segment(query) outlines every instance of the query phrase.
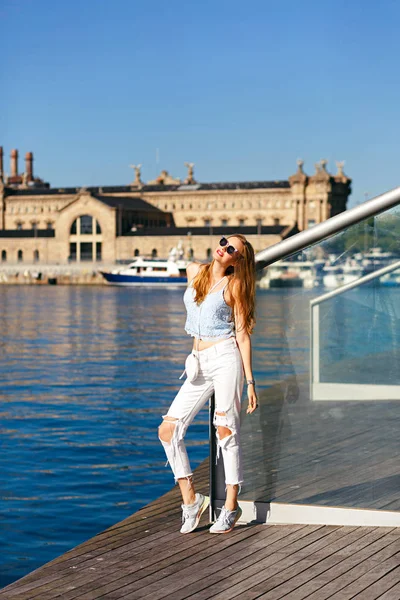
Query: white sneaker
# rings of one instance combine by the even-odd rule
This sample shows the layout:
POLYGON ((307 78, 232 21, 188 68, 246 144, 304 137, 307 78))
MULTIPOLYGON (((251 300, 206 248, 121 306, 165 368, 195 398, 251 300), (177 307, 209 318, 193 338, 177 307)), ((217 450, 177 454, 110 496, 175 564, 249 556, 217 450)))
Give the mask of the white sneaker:
POLYGON ((220 515, 216 521, 209 530, 210 533, 228 533, 233 530, 236 523, 242 515, 242 511, 239 506, 235 511, 229 511, 223 505, 220 515))
POLYGON ((200 493, 196 493, 195 495, 196 499, 194 504, 188 505, 182 504, 182 526, 180 532, 185 534, 191 532, 196 529, 199 523, 201 517, 203 513, 207 508, 209 504, 209 496, 204 496, 200 493))

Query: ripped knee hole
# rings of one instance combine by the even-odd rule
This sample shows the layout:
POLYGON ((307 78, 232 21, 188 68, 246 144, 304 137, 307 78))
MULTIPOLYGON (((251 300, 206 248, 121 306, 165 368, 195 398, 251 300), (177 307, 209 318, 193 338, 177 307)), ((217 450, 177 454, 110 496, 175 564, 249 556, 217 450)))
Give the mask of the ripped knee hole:
POLYGON ((215 413, 214 424, 216 428, 218 434, 218 438, 221 440, 232 435, 232 431, 227 425, 227 413, 224 411, 216 411, 215 413), (220 424, 222 420, 222 424, 220 424))
POLYGON ((223 439, 232 435, 232 430, 224 426, 217 426, 218 435, 219 439, 223 439))
POLYGON ((176 425, 176 423, 178 420, 177 418, 169 417, 164 417, 163 420, 158 429, 158 434, 160 440, 166 443, 170 443, 172 439, 176 425))

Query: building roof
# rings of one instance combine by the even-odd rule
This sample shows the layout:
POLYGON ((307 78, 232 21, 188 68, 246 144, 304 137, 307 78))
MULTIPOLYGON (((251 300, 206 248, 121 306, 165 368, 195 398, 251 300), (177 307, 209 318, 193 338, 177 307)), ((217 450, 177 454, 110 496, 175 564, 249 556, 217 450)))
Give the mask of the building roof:
POLYGON ((289 181, 283 180, 281 181, 263 181, 233 182, 199 183, 194 184, 164 185, 144 185, 140 190, 146 192, 179 191, 191 191, 222 190, 233 190, 240 189, 244 190, 249 189, 269 189, 267 188, 277 189, 281 188, 285 189, 290 188, 289 181))
POLYGON ((150 203, 138 197, 132 197, 110 196, 101 195, 92 193, 91 195, 99 201, 109 206, 129 210, 146 211, 151 212, 160 213, 164 214, 164 211, 162 211, 150 203))
POLYGON ((263 235, 277 235, 282 236, 283 232, 288 229, 288 225, 273 225, 271 226, 231 226, 195 227, 188 226, 184 227, 137 227, 137 231, 130 231, 122 235, 127 236, 177 236, 186 237, 189 233, 193 236, 222 235, 232 235, 236 233, 241 233, 245 235, 255 235, 259 232, 263 235))
MULTIPOLYGON (((258 181, 203 183, 189 184, 163 185, 148 185, 144 184, 140 189, 132 185, 124 186, 94 186, 85 188, 94 196, 100 196, 98 200, 107 197, 102 194, 133 192, 169 192, 173 191, 180 192, 217 190, 234 190, 265 189, 290 189, 290 182, 286 180, 280 180, 278 181, 258 181)), ((19 189, 6 187, 6 192, 7 196, 17 195, 22 196, 47 195, 76 195, 81 189, 80 187, 56 188, 37 188, 19 189)))

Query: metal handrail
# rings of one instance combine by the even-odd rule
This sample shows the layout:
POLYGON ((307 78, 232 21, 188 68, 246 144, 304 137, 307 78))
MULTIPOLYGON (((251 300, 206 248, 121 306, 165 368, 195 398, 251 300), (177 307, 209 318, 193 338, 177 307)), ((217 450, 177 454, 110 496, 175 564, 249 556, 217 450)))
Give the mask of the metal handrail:
POLYGON ((289 256, 325 239, 330 236, 362 221, 365 219, 376 215, 395 206, 400 203, 400 186, 392 190, 365 202, 360 205, 345 211, 291 237, 275 244, 258 253, 255 258, 257 270, 260 270, 273 263, 285 257, 289 256))
POLYGON ((396 270, 400 268, 400 261, 396 261, 396 262, 386 266, 378 270, 368 274, 362 277, 340 287, 311 300, 310 301, 310 305, 313 306, 319 304, 324 301, 341 294, 349 290, 380 277, 385 274, 396 270))

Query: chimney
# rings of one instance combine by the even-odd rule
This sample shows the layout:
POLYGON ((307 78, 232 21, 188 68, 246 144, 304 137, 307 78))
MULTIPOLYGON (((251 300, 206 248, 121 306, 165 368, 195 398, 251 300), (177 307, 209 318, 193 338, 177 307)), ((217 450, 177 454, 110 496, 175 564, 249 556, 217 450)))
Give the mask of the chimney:
POLYGON ((3 147, 0 147, 0 180, 3 179, 4 174, 3 161, 3 147))
POLYGON ((15 177, 18 176, 18 150, 14 149, 11 152, 11 177, 15 177))
POLYGON ((31 152, 27 152, 25 156, 25 172, 28 183, 29 182, 34 180, 33 173, 33 153, 31 152))

